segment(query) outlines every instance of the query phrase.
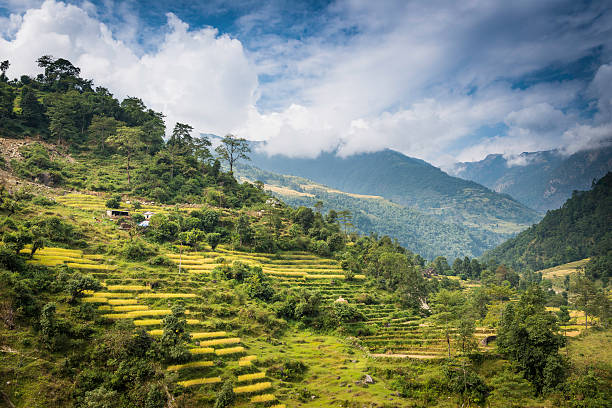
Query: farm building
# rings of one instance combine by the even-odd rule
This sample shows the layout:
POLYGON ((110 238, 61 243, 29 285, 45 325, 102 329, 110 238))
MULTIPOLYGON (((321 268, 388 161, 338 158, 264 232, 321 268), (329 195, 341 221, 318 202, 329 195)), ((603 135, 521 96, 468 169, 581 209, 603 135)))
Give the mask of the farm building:
POLYGON ((107 210, 106 212, 108 217, 125 217, 129 216, 129 212, 124 210, 107 210))
POLYGON ((152 216, 156 214, 156 213, 149 211, 147 211, 142 214, 146 220, 150 219, 152 216))

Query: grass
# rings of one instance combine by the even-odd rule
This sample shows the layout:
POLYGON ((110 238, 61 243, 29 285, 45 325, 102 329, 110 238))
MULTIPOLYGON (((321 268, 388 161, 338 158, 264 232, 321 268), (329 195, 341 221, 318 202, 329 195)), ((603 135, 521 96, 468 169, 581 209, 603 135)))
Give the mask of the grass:
POLYGON ((150 290, 150 288, 146 286, 142 285, 110 285, 106 286, 106 288, 111 291, 116 290, 137 291, 150 290))
POLYGON ((233 389, 234 393, 238 394, 247 393, 259 392, 260 391, 266 390, 272 387, 272 383, 270 382, 262 382, 260 383, 256 383, 251 385, 235 387, 233 389))
MULTIPOLYGON (((111 305, 134 305, 138 303, 138 299, 108 299, 107 303, 111 305)), ((84 298, 87 299, 89 298, 84 298)))

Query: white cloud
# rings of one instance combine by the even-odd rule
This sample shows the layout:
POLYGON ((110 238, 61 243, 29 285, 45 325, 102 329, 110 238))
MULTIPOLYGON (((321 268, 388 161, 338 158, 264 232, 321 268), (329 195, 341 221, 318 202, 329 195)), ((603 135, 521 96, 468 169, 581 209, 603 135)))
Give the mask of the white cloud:
POLYGON ((85 10, 76 6, 48 0, 37 9, 30 9, 22 17, 14 38, 8 40, 0 39, 0 54, 10 60, 12 64, 9 73, 23 73, 34 74, 40 71, 35 62, 38 57, 44 54, 67 58, 82 69, 82 76, 95 79, 95 83, 107 87, 119 97, 140 96, 150 108, 164 112, 168 117, 168 124, 172 127, 175 121, 187 122, 200 131, 224 134, 245 121, 250 107, 255 103, 258 83, 254 68, 247 58, 240 42, 211 28, 192 30, 173 14, 168 14, 167 33, 154 52, 141 53, 115 38, 108 27, 89 15, 85 10))
POLYGON ((278 15, 267 5, 237 20, 238 32, 249 36, 247 51, 241 42, 210 27, 192 30, 176 16, 169 13, 167 26, 153 33, 145 47, 138 43, 144 26, 125 4, 119 4, 121 17, 105 15, 115 6, 100 9, 87 2, 78 7, 50 0, 19 15, 9 16, 0 44, 0 56, 7 56, 13 64, 9 73, 37 73, 35 59, 44 53, 67 58, 82 68, 83 76, 90 77, 120 96, 140 96, 148 105, 167 114, 170 127, 174 121, 188 122, 204 133, 234 133, 247 138, 267 141, 267 152, 310 157, 339 147, 341 155, 392 148, 446 167, 456 160, 478 160, 490 153, 503 153, 510 158, 524 151, 560 148, 570 151, 605 141, 612 121, 612 66, 602 65, 593 80, 558 81, 524 77, 554 67, 562 67, 592 53, 597 46, 601 60, 610 61, 612 12, 600 3, 579 4, 570 0, 558 2, 495 2, 480 0, 465 2, 428 2, 337 0, 318 21, 296 22, 295 32, 308 29, 309 35, 261 34, 261 24, 279 25, 278 15), (585 119, 570 108, 578 95, 590 96, 597 109, 594 119, 585 119), (496 135, 479 136, 479 129, 504 124, 508 130, 496 135), (100 16, 115 22, 111 28, 99 22, 100 16))

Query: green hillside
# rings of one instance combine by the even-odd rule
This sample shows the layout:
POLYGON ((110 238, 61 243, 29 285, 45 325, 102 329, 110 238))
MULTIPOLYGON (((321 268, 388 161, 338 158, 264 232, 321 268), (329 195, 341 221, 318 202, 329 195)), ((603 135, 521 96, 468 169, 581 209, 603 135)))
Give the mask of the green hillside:
MULTIPOLYGON (((269 156, 265 154, 262 146, 255 144, 252 164, 261 169, 277 173, 302 177, 344 192, 380 196, 392 202, 434 217, 446 224, 457 224, 486 235, 492 231, 500 235, 497 242, 503 241, 510 233, 514 233, 526 228, 539 220, 541 215, 507 195, 497 193, 477 183, 450 176, 441 170, 419 159, 411 158, 392 150, 358 154, 347 157, 340 157, 333 153, 323 153, 314 159, 292 158, 277 155, 269 156)), ((486 246, 487 240, 483 238, 483 244, 479 249, 483 251, 491 248, 486 246)))
POLYGON ((445 256, 449 259, 480 256, 486 248, 492 248, 519 232, 524 227, 511 223, 488 225, 481 224, 479 228, 471 228, 465 225, 442 221, 437 217, 392 202, 382 197, 347 193, 327 187, 299 177, 281 175, 261 170, 255 167, 243 164, 238 167, 237 175, 251 181, 258 180, 265 183, 267 191, 293 206, 305 206, 313 208, 317 202, 322 201, 322 210, 327 211, 331 209, 348 210, 352 215, 352 224, 356 232, 367 235, 373 233, 392 236, 398 240, 401 245, 429 259, 433 259, 438 256, 445 256))
POLYGON ((610 251, 612 240, 612 232, 610 228, 612 220, 612 173, 608 173, 596 183, 590 191, 582 192, 575 192, 569 200, 558 210, 549 211, 541 222, 485 254, 484 259, 494 259, 520 269, 526 269, 537 270, 547 268, 589 257, 597 253, 606 253, 610 251))
MULTIPOLYGON (((555 406, 572 408, 605 406, 611 397, 612 362, 606 348, 610 325, 610 295, 600 270, 607 260, 596 253, 596 263, 584 274, 572 273, 570 285, 555 293, 553 283, 498 262, 438 257, 430 263, 389 235, 359 234, 353 230, 343 209, 291 206, 267 193, 262 182, 238 182, 232 172, 223 171, 222 160, 232 169, 230 147, 249 153, 242 138, 228 137, 213 155, 205 138, 193 138, 190 125, 178 123, 167 138, 163 114, 149 110, 138 98, 118 99, 79 76, 79 70, 66 60, 45 57, 38 61, 46 73, 11 81, 0 76, 1 137, 0 222, 0 405, 14 408, 110 408, 253 407, 258 408, 315 407, 492 407, 555 406)), ((351 197, 385 203, 381 210, 364 206, 359 214, 379 224, 393 205, 381 198, 350 195, 317 184, 298 188, 281 187, 288 193, 304 196, 330 194, 329 202, 344 204, 351 197)), ((420 226, 413 234, 444 235, 438 220, 399 211, 399 215, 420 226)), ((460 248, 468 242, 453 243, 462 230, 451 230, 452 236, 436 239, 437 245, 460 248)), ((610 214, 596 206, 590 210, 603 217, 610 214)))

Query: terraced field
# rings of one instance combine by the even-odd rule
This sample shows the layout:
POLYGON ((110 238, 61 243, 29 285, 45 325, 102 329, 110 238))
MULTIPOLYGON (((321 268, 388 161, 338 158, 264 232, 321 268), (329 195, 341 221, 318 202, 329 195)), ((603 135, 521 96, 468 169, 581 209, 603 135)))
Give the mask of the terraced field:
POLYGON ((253 404, 284 408, 284 404, 277 404, 271 381, 266 376, 266 372, 257 367, 258 356, 252 352, 239 335, 231 330, 218 330, 218 326, 232 325, 222 319, 210 317, 208 308, 202 305, 202 299, 210 288, 208 279, 192 280, 189 274, 168 273, 148 274, 144 277, 136 273, 125 272, 102 263, 101 257, 84 255, 81 251, 58 248, 46 248, 37 252, 31 262, 49 265, 57 265, 63 263, 73 267, 86 269, 102 280, 104 286, 103 290, 86 292, 83 302, 95 304, 102 317, 114 320, 131 320, 136 327, 143 327, 152 336, 161 336, 163 332, 162 326, 164 316, 171 314, 171 307, 176 302, 180 302, 186 306, 187 323, 191 337, 190 348, 193 360, 185 364, 169 365, 165 370, 177 374, 177 383, 184 387, 208 387, 213 395, 221 385, 223 373, 229 370, 238 377, 234 390, 238 397, 238 406, 253 404), (149 284, 153 280, 158 283, 155 289, 149 284))
MULTIPOLYGON (((70 193, 68 194, 54 197, 56 201, 69 207, 92 211, 105 211, 108 209, 105 204, 108 197, 97 195, 78 193, 70 193)), ((143 213, 148 211, 158 213, 167 213, 175 207, 150 204, 144 204, 136 211, 131 204, 128 204, 121 202, 119 210, 128 210, 134 213, 143 213)), ((194 209, 202 206, 193 206, 194 209)))
MULTIPOLYGON (((388 355, 422 359, 433 358, 444 358, 447 354, 447 345, 443 331, 426 319, 413 316, 409 311, 403 310, 398 306, 386 303, 376 304, 367 304, 360 302, 360 295, 369 289, 364 287, 365 275, 356 275, 354 280, 346 281, 344 272, 336 260, 323 258, 304 252, 286 252, 273 255, 261 253, 247 253, 230 250, 224 247, 219 247, 214 251, 181 253, 168 253, 167 256, 183 269, 192 274, 208 274, 219 265, 230 265, 235 261, 240 261, 251 265, 260 266, 265 273, 271 276, 279 287, 301 288, 315 290, 322 294, 324 303, 330 304, 340 298, 357 305, 367 318, 366 325, 371 333, 359 336, 363 344, 376 356, 388 355)), ((477 328, 476 337, 480 339, 494 334, 494 330, 487 328, 477 328)), ((355 326, 363 326, 363 323, 356 323, 355 326)))

